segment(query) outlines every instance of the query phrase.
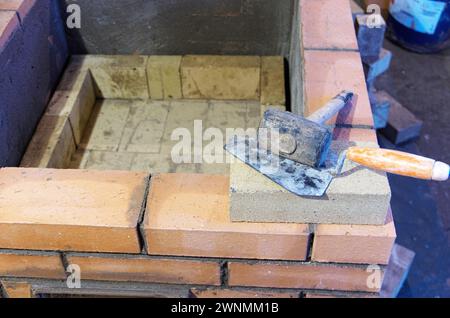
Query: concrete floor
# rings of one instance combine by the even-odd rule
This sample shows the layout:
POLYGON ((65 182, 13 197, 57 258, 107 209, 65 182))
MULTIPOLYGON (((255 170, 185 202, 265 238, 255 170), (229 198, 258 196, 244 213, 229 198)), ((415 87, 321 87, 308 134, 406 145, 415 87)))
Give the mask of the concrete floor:
MULTIPOLYGON (((189 144, 190 157, 193 162, 194 130, 194 121, 201 120, 200 132, 205 131, 210 127, 219 129, 225 144, 228 128, 240 129, 257 128, 260 120, 260 103, 247 101, 223 101, 189 100, 160 101, 144 100, 121 100, 107 99, 97 101, 83 135, 82 141, 78 149, 71 159, 70 168, 75 169, 120 170, 145 171, 152 173, 190 173, 229 174, 229 164, 224 163, 184 163, 178 164, 172 160, 171 153, 175 145, 179 143, 179 139, 172 140, 172 134, 176 128, 186 128, 190 133, 191 142, 189 144)), ((203 149, 206 153, 206 146, 212 142, 207 138, 203 142, 203 149)), ((226 157, 222 146, 220 149, 224 162, 226 157)), ((201 141, 204 136, 200 135, 201 141)))
MULTIPOLYGON (((450 297, 450 211, 449 207, 450 191, 450 182, 435 183, 394 176, 389 177, 393 192, 392 206, 397 229, 398 243, 416 252, 416 257, 406 284, 401 292, 399 297, 450 297)), ((390 70, 379 79, 376 84, 377 88, 386 90, 419 118, 425 122, 421 138, 415 142, 396 148, 434 158, 438 160, 450 163, 450 143, 448 139, 450 135, 450 50, 434 55, 421 55, 406 51, 387 41, 384 46, 393 52, 394 56, 390 70)), ((387 148, 395 147, 380 135, 380 145, 387 148)))

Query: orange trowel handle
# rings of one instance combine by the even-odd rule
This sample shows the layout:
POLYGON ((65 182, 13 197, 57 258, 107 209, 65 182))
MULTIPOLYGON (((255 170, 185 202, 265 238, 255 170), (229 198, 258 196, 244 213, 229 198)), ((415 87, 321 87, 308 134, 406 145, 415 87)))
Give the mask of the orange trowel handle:
POLYGON ((449 179, 449 167, 447 164, 423 157, 398 151, 375 148, 370 148, 352 147, 348 149, 347 158, 352 161, 367 167, 395 174, 428 180, 445 181, 449 179))

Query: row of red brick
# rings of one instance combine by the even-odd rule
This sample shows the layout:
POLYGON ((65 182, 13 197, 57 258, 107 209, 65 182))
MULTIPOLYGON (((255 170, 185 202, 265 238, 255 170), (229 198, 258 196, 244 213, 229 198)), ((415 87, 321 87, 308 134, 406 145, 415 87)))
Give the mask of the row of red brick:
POLYGON ((0 277, 53 279, 60 280, 66 280, 65 266, 76 265, 79 270, 78 274, 81 281, 106 281, 178 284, 208 286, 230 286, 293 289, 308 289, 317 290, 379 292, 385 268, 373 266, 344 264, 326 264, 310 262, 296 262, 225 260, 220 259, 167 257, 121 254, 95 254, 38 252, 0 251, 0 277))
POLYGON ((358 95, 358 101, 345 114, 343 113, 332 121, 338 124, 351 125, 355 127, 373 127, 373 119, 366 87, 364 73, 355 33, 350 4, 349 0, 300 0, 300 19, 302 34, 302 44, 304 64, 305 95, 306 115, 310 114, 319 108, 343 89, 352 90, 358 95))
POLYGON ((21 21, 23 21, 37 0, 0 0, 0 52, 4 45, 10 40, 13 35, 20 27, 21 21))
MULTIPOLYGON (((393 221, 390 217, 383 226, 351 225, 318 225, 314 228, 306 224, 266 223, 238 223, 229 221, 229 178, 224 176, 177 174, 164 174, 152 176, 150 183, 147 173, 98 171, 37 169, 5 168, 0 170, 0 249, 63 251, 117 253, 184 256, 280 260, 305 260, 310 253, 313 261, 373 264, 387 264, 396 235, 393 221), (308 249, 312 240, 312 254, 308 249)), ((349 135, 351 139, 365 138, 369 131, 341 130, 340 136, 349 135)))
POLYGON ((274 289, 247 287, 193 287, 186 285, 140 283, 138 288, 137 283, 107 282, 88 282, 84 281, 80 288, 74 289, 69 288, 63 283, 59 281, 25 279, 19 278, 5 278, 0 280, 0 298, 19 298, 50 297, 66 295, 85 297, 99 296, 106 297, 142 297, 157 298, 170 295, 173 298, 228 298, 232 299, 253 298, 364 298, 375 298, 379 296, 375 293, 357 292, 325 291, 290 289, 274 289))

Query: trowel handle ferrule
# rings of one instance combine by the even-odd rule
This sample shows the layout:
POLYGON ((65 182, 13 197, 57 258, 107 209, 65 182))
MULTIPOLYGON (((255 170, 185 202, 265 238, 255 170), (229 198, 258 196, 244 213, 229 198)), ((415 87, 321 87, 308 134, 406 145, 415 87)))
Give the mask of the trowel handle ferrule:
POLYGON ((321 124, 325 124, 329 120, 335 116, 353 99, 354 93, 350 91, 345 91, 345 90, 335 97, 324 106, 309 116, 307 119, 316 123, 321 124))
POLYGON ((384 171, 390 173, 421 179, 439 181, 445 181, 449 179, 450 168, 448 164, 431 159, 399 151, 376 148, 372 148, 350 147, 347 152, 347 158, 350 160, 366 167, 384 171))

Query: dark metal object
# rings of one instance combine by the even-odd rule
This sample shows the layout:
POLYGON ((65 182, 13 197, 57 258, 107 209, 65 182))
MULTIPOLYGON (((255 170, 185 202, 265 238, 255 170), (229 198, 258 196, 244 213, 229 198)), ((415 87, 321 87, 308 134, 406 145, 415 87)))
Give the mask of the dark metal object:
POLYGON ((299 196, 308 196, 319 197, 324 195, 333 178, 332 173, 336 170, 336 166, 329 169, 315 169, 291 160, 274 155, 269 151, 258 146, 258 140, 248 137, 237 137, 237 136, 225 146, 226 150, 242 161, 267 177, 287 190, 299 196))
POLYGON ((269 130, 269 134, 260 134, 260 145, 268 145, 268 149, 272 149, 270 143, 263 139, 269 136, 271 130, 279 132, 279 155, 285 158, 313 167, 320 167, 326 159, 332 138, 332 133, 330 128, 311 121, 306 119, 301 116, 292 113, 280 111, 273 109, 269 109, 264 115, 260 125, 260 130, 265 129, 269 130))

